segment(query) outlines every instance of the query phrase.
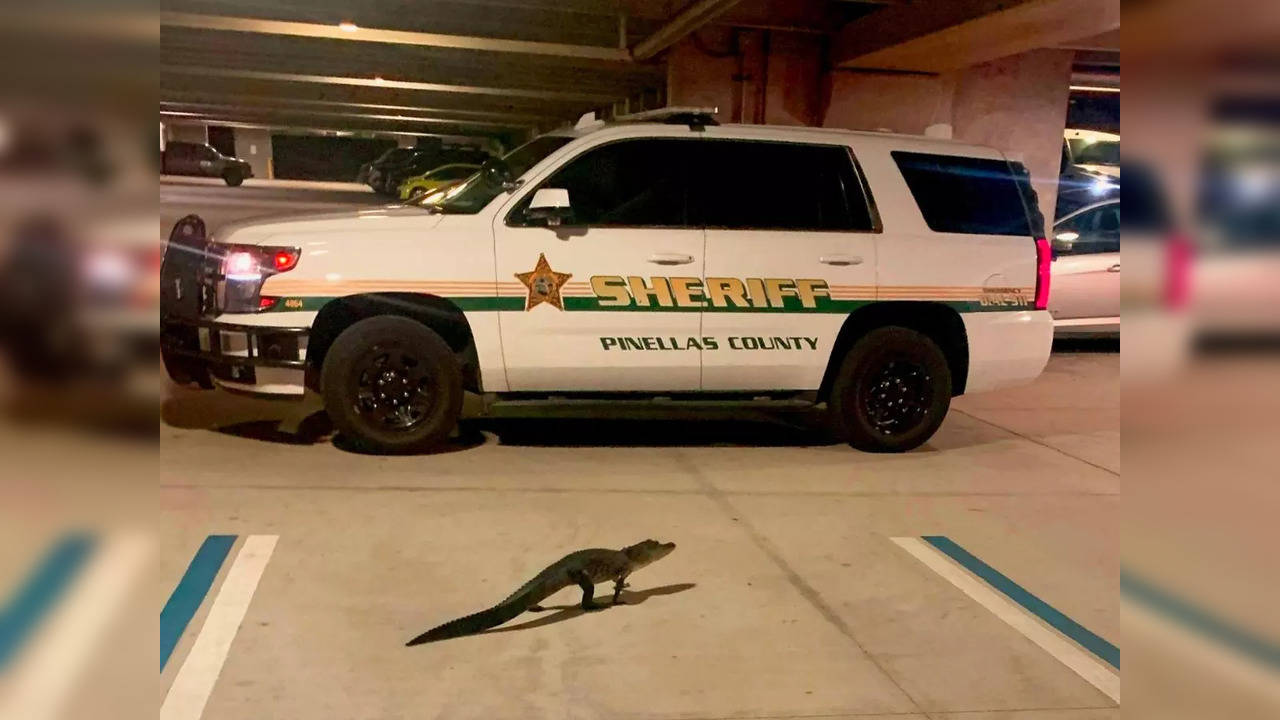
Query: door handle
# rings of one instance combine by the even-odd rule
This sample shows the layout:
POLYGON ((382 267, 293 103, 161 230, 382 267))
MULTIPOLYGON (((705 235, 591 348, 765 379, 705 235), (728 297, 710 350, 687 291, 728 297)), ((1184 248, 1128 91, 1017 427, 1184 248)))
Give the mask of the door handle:
POLYGON ((836 266, 843 266, 858 265, 863 262, 863 258, 858 256, 854 256, 840 254, 836 255, 831 255, 821 256, 819 259, 821 263, 836 266))
POLYGON ((692 263, 695 259, 691 255, 668 253, 659 253, 653 255, 648 258, 648 262, 660 265, 680 265, 692 263))
POLYGON ((1107 272, 1112 273, 1116 273, 1120 272, 1120 266, 1119 262, 1107 268, 1107 272))

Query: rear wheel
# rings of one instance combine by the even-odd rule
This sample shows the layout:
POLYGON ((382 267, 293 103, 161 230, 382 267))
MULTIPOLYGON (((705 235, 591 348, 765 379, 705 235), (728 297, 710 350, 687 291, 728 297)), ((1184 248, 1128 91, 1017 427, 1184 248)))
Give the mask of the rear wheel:
POLYGON ((325 359, 321 373, 321 385, 326 409, 336 428, 362 449, 377 452, 405 452, 425 449, 444 441, 457 424, 463 396, 460 367, 453 352, 438 334, 414 320, 393 316, 379 316, 356 322, 336 338, 325 359))
POLYGON ((893 326, 875 329, 857 341, 845 356, 833 385, 829 402, 830 422, 836 435, 857 449, 873 452, 904 452, 920 446, 935 433, 948 411, 952 387, 950 371, 944 353, 931 338, 914 330, 893 326))

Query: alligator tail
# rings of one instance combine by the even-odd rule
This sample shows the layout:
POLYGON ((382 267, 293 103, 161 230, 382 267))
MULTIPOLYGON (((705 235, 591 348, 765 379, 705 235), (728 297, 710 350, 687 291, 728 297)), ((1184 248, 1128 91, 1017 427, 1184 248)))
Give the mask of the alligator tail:
POLYGON ((533 604, 527 597, 517 597, 491 608, 445 623, 422 634, 409 641, 406 645, 410 646, 472 634, 497 626, 510 620, 523 612, 533 604))

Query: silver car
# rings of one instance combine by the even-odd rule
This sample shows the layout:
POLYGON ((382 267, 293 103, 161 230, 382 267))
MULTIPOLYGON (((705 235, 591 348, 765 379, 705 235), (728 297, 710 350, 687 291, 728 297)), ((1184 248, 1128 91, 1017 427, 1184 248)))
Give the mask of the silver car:
POLYGON ((1120 332, 1120 200, 1115 198, 1078 209, 1054 222, 1051 244, 1053 252, 1052 275, 1049 308, 1055 324, 1055 336, 1118 336, 1120 332))

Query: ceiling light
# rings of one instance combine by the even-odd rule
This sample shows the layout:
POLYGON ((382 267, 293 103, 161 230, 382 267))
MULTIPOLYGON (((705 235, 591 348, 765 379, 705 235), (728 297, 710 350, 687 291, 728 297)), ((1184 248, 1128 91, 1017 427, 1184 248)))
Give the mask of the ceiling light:
POLYGON ((352 32, 356 32, 359 28, 355 23, 348 21, 344 21, 339 23, 338 27, 343 31, 351 33, 352 32))
POLYGON ((383 77, 379 76, 375 76, 374 78, 374 82, 379 83, 384 83, 385 81, 383 77))

